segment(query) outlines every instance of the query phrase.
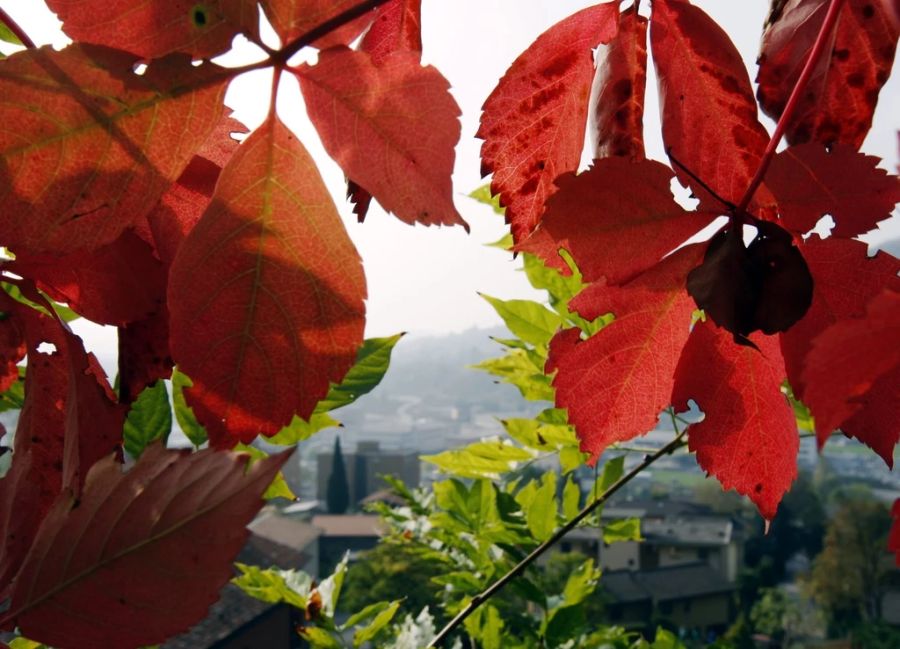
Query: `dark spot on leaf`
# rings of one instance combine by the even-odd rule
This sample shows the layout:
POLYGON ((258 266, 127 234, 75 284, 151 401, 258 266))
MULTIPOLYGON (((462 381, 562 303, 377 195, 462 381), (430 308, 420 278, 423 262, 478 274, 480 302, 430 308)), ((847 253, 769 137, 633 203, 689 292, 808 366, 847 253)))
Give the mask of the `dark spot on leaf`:
POLYGON ((551 61, 541 72, 542 76, 548 79, 557 78, 564 75, 570 69, 574 66, 579 56, 578 52, 573 51, 564 54, 551 61))
POLYGON ((763 490, 763 486, 761 483, 757 483, 755 486, 754 491, 758 494, 762 492, 763 490))
POLYGON ((194 25, 201 28, 206 26, 208 22, 208 18, 207 9, 200 5, 196 5, 192 10, 191 14, 194 25))
POLYGON ((536 163, 536 165, 537 169, 543 171, 545 168, 545 161, 541 160, 536 163))
POLYGON ((860 88, 864 85, 865 81, 864 75, 860 72, 856 72, 851 74, 847 75, 846 80, 847 84, 851 87, 856 88, 860 88))
POLYGON ((833 55, 834 59, 841 62, 845 62, 849 59, 850 53, 849 49, 843 48, 845 49, 838 49, 834 50, 833 55))
POLYGON ((871 19, 875 14, 875 9, 871 4, 867 4, 862 8, 861 12, 864 18, 871 19))
POLYGON ((624 79, 616 82, 614 89, 614 93, 618 100, 622 102, 626 101, 632 97, 633 91, 631 79, 624 79))
POLYGON ((535 192, 537 188, 538 183, 538 179, 535 177, 530 177, 526 182, 521 185, 519 192, 521 194, 531 194, 535 192))

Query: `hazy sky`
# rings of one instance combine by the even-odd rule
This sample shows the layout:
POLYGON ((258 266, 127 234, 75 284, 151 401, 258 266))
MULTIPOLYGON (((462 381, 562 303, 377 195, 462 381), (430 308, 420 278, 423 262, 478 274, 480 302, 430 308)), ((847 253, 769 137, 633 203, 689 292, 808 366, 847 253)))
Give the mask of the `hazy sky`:
MULTIPOLYGON (((479 176, 479 141, 474 138, 482 103, 513 59, 547 27, 591 2, 572 0, 423 0, 424 61, 438 67, 449 80, 462 112, 462 133, 453 180, 458 209, 473 228, 468 236, 461 228, 410 227, 381 211, 374 203, 365 224, 357 224, 344 197, 343 173, 321 148, 317 136, 305 118, 296 82, 286 74, 280 95, 280 113, 314 155, 364 261, 369 285, 367 335, 384 335, 402 330, 426 333, 448 332, 499 323, 493 312, 475 293, 479 291, 505 298, 534 296, 512 258, 502 252, 482 245, 499 238, 505 230, 501 219, 464 195, 484 182, 479 176)), ((731 36, 755 77, 755 59, 768 0, 725 1, 721 0, 696 0, 731 36)), ((886 166, 897 168, 897 130, 900 125, 900 85, 896 72, 882 93, 874 128, 863 149, 885 159, 886 166)), ((250 126, 256 126, 267 112, 268 74, 262 71, 236 80, 228 96, 237 116, 250 126)), ((52 14, 37 7, 38 1, 0 0, 0 5, 16 18, 38 43, 65 43, 52 14)), ((662 160, 654 75, 651 65, 646 109, 647 155, 662 160)), ((82 330, 92 347, 114 344, 107 335, 82 330)), ((244 62, 253 52, 244 45, 234 57, 244 62)), ((887 238, 898 238, 900 228, 895 222, 887 238)))

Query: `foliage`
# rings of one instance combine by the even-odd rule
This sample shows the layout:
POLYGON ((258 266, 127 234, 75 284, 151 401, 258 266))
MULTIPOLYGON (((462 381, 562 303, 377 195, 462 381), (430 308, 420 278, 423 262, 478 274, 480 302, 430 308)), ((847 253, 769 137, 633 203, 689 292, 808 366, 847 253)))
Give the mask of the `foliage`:
POLYGON ((328 478, 326 496, 327 508, 329 513, 336 514, 344 514, 350 504, 349 485, 339 435, 335 439, 332 457, 332 468, 328 478))
MULTIPOLYGON (((3 408, 22 406, 9 469, 0 482, 0 629, 19 627, 37 640, 73 646, 134 646, 160 640, 197 620, 217 591, 285 455, 249 459, 231 450, 260 436, 290 446, 337 422, 328 414, 378 383, 390 351, 373 360, 364 341, 366 285, 361 261, 308 152, 277 114, 281 78, 297 79, 309 119, 344 174, 360 220, 373 198, 405 223, 466 225, 453 203, 454 147, 460 135, 459 110, 440 71, 422 64, 419 0, 231 0, 197 4, 47 0, 75 42, 60 50, 39 47, 1 10, 2 37, 25 47, 0 61, 1 120, 0 177, 4 195, 0 306, 0 386, 3 408), (235 76, 266 67, 274 72, 269 115, 251 134, 227 113, 222 98, 235 76), (65 319, 77 315, 119 329, 117 394, 65 319), (262 46, 261 61, 230 69, 211 63, 239 34, 262 46), (163 450, 172 420, 162 381, 172 378, 175 417, 199 452, 163 450), (259 42, 260 9, 282 42, 276 50, 259 42), (315 63, 291 64, 292 56, 308 45, 319 50, 315 63), (175 569, 159 570, 158 558, 176 556, 175 569), (124 448, 136 462, 123 474, 124 448)), ((764 30, 758 74, 760 107, 779 122, 771 137, 759 121, 749 76, 727 33, 688 0, 653 0, 648 12, 608 1, 582 9, 547 29, 516 59, 486 101, 481 119, 482 168, 510 226, 511 242, 533 283, 549 291, 549 306, 486 297, 513 332, 504 355, 479 366, 547 407, 536 419, 503 421, 507 436, 428 458, 449 475, 427 492, 402 491, 406 507, 380 510, 391 526, 390 538, 442 567, 438 608, 459 618, 428 642, 463 634, 483 646, 650 646, 622 629, 589 629, 584 607, 597 586, 597 568, 587 558, 561 583, 548 583, 533 560, 630 478, 621 459, 607 455, 588 504, 571 474, 577 467, 653 428, 663 411, 674 421, 693 401, 705 415, 687 428, 688 444, 702 469, 749 499, 771 521, 797 474, 797 411, 823 446, 835 429, 862 441, 891 465, 900 430, 893 415, 900 383, 900 263, 855 239, 888 216, 900 197, 900 183, 859 150, 893 59, 900 27, 886 2, 799 0, 777 3, 764 30), (659 75, 662 136, 672 167, 645 158, 642 126, 648 58, 659 75), (687 210, 671 196, 673 178, 691 189, 699 205, 687 210), (681 245, 722 213, 728 218, 708 241, 681 245), (590 115, 593 165, 577 174, 590 115), (829 237, 806 233, 827 214, 835 221, 829 237), (776 154, 783 133, 791 146, 776 154)), ((306 577, 247 569, 238 583, 264 598, 285 598, 308 614, 303 636, 318 647, 387 641, 409 628, 390 629, 400 601, 373 603, 340 625, 333 621, 347 564, 316 586, 306 577)), ((854 553, 859 601, 821 595, 846 624, 877 614, 880 550, 890 522, 885 512, 870 511, 854 553)), ((812 579, 825 581, 848 565, 848 523, 838 513, 812 579)), ((674 637, 660 630, 652 647, 677 647, 674 637)), ((609 542, 640 533, 604 526, 609 542)), ((680 446, 680 436, 635 469, 680 446)))

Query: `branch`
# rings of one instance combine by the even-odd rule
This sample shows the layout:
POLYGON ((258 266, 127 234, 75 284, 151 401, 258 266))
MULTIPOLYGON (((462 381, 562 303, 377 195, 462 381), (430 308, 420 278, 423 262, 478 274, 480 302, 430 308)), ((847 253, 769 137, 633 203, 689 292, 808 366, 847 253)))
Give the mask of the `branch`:
POLYGON ((843 4, 844 0, 830 0, 830 5, 816 40, 773 133, 755 174, 749 186, 737 207, 736 211, 739 215, 746 210, 753 196, 763 180, 768 167, 774 155, 788 124, 795 112, 800 99, 810 79, 828 40, 832 33, 843 4))
POLYGON ((427 647, 436 648, 447 639, 450 633, 478 608, 511 581, 519 575, 545 552, 592 513, 598 507, 604 504, 612 496, 644 470, 660 458, 673 452, 684 444, 686 429, 678 434, 668 444, 647 456, 635 467, 584 507, 580 512, 530 553, 515 566, 481 593, 475 596, 464 609, 457 614, 435 637, 427 647))
POLYGON ((0 22, 4 23, 26 48, 32 49, 37 46, 16 21, 4 10, 0 7, 0 22))
POLYGON ((364 1, 329 19, 313 28, 279 50, 274 58, 284 64, 295 54, 304 47, 325 36, 383 4, 390 0, 364 0, 364 1))

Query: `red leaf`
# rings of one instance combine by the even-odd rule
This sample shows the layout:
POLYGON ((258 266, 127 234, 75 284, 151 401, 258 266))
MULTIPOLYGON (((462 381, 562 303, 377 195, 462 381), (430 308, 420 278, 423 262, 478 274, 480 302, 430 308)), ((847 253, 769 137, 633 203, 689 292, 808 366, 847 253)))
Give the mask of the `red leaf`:
POLYGON ((653 265, 716 217, 716 213, 686 211, 674 201, 670 187, 673 171, 659 162, 647 160, 636 161, 614 157, 597 160, 592 168, 580 174, 567 173, 557 179, 558 191, 549 199, 541 230, 554 242, 550 250, 529 240, 520 246, 521 250, 544 256, 560 247, 569 251, 586 281, 596 281, 605 277, 610 284, 620 284, 653 265))
POLYGON ((408 51, 422 53, 421 26, 421 0, 391 0, 376 10, 375 20, 361 42, 360 50, 368 53, 377 66, 395 51, 408 51))
POLYGON ((7 621, 14 620, 23 633, 39 642, 75 648, 96 647, 125 648, 157 643, 183 630, 202 617, 232 574, 231 562, 249 535, 245 527, 263 504, 261 496, 291 452, 255 462, 248 470, 246 455, 207 450, 192 454, 149 446, 132 470, 123 474, 119 463, 108 457, 90 471, 80 502, 63 493, 45 520, 15 581, 10 609, 3 617, 7 621))
MULTIPOLYGON (((885 289, 869 303, 864 317, 843 319, 830 326, 815 338, 805 359, 803 375, 805 385, 804 400, 815 418, 818 441, 822 447, 830 434, 853 415, 868 405, 870 392, 876 381, 900 368, 900 293, 885 289)), ((885 461, 892 465, 892 449, 897 440, 896 434, 881 447, 890 446, 891 450, 885 457, 885 461)), ((892 381, 894 397, 900 396, 900 383, 892 381)), ((895 433, 900 429, 894 425, 895 433)))
POLYGON ((648 20, 634 11, 625 11, 619 15, 617 35, 608 44, 598 47, 597 64, 590 104, 590 133, 594 146, 594 157, 621 156, 637 159, 644 159, 643 120, 647 62, 647 34, 648 20))
MULTIPOLYGON (((682 0, 659 0, 653 3, 650 34, 653 58, 659 79, 663 141, 673 156, 727 201, 739 202, 758 166, 769 139, 757 118, 757 110, 748 75, 740 55, 725 32, 703 11, 682 0)), ((679 180, 701 198, 701 206, 723 211, 721 203, 714 201, 682 170, 677 170, 679 180)), ((765 191, 757 193, 757 203, 766 199, 765 191)))
POLYGON ((240 33, 258 38, 259 17, 255 2, 247 0, 208 0, 198 3, 181 0, 159 0, 137 3, 132 0, 48 0, 47 4, 63 23, 63 31, 75 41, 108 46, 131 52, 143 58, 156 58, 172 52, 186 52, 197 58, 209 58, 230 49, 233 38, 240 33))
POLYGON ((144 318, 156 311, 165 299, 165 270, 148 245, 131 231, 126 231, 113 242, 91 251, 79 251, 61 256, 46 254, 20 253, 9 266, 14 273, 31 278, 55 300, 66 303, 78 313, 97 323, 119 325, 144 318))
POLYGON ((558 371, 552 383, 556 389, 556 406, 568 409, 569 421, 575 426, 583 451, 591 453, 593 462, 609 444, 645 434, 655 426, 659 414, 670 402, 676 365, 689 334, 693 302, 684 289, 686 274, 700 261, 702 246, 690 246, 675 253, 625 286, 613 287, 598 283, 591 285, 575 298, 571 306, 588 319, 612 311, 617 319, 586 340, 580 340, 578 329, 570 329, 558 333, 551 342, 547 370, 558 371))
POLYGON ((865 394, 863 407, 840 425, 842 432, 846 435, 857 439, 874 450, 885 462, 889 468, 893 467, 894 448, 900 439, 900 423, 897 418, 897 404, 900 400, 900 368, 896 367, 876 380, 865 394))
POLYGON ((174 364, 169 347, 169 313, 165 303, 157 311, 144 319, 129 323, 118 330, 119 397, 122 403, 131 404, 144 389, 158 380, 170 378, 174 364))
POLYGON ((700 466, 719 480, 724 489, 734 489, 752 500, 767 521, 774 517, 780 500, 796 477, 799 440, 794 413, 781 391, 785 373, 777 338, 754 334, 749 339, 759 348, 737 345, 726 331, 718 329, 711 323, 696 323, 676 371, 673 405, 679 410, 686 410, 691 398, 705 414, 704 420, 688 428, 689 448, 695 453, 700 466))
POLYGON ((499 196, 516 243, 522 242, 535 228, 541 219, 545 200, 555 191, 554 178, 565 172, 573 172, 578 168, 583 148, 593 68, 592 48, 613 38, 617 28, 618 3, 608 2, 584 9, 556 24, 539 36, 514 62, 484 104, 480 127, 476 135, 484 140, 481 151, 483 176, 492 173, 491 191, 499 196))
MULTIPOLYGON (((392 0, 376 9, 376 18, 360 44, 360 50, 369 54, 374 64, 379 65, 395 51, 407 51, 421 54, 422 49, 421 34, 421 0, 392 0)), ((373 196, 352 179, 348 179, 347 196, 354 202, 354 210, 360 222, 364 221, 373 196)))
POLYGON ((804 233, 814 228, 821 217, 829 213, 835 221, 832 236, 851 238, 875 228, 877 222, 890 217, 893 207, 900 199, 900 180, 877 166, 879 159, 858 152, 849 146, 837 144, 830 151, 816 142, 791 147, 775 156, 767 173, 766 182, 778 202, 779 211, 786 227, 798 233, 804 233))
POLYGON ((885 288, 900 290, 900 279, 896 276, 900 269, 900 261, 886 253, 880 252, 870 259, 867 255, 867 244, 857 241, 831 237, 824 240, 812 235, 801 248, 815 281, 812 305, 806 315, 782 336, 782 349, 790 383, 795 394, 801 401, 805 400, 806 382, 803 375, 803 367, 813 339, 834 323, 847 318, 863 318, 869 302, 885 288))
POLYGON ((186 394, 199 420, 206 426, 214 447, 232 446, 239 441, 249 442, 259 434, 272 435, 289 422, 295 413, 307 418, 329 387, 329 381, 338 382, 353 363, 363 336, 365 283, 359 259, 309 154, 281 122, 273 118, 248 137, 223 171, 212 204, 181 247, 171 270, 169 290, 171 345, 174 359, 195 384, 186 394))
POLYGON ((180 174, 220 120, 226 77, 212 81, 222 70, 209 63, 194 68, 186 57, 174 57, 153 63, 141 77, 131 71, 138 59, 130 55, 96 46, 72 45, 59 52, 46 48, 21 52, 0 62, 0 93, 8 99, 0 108, 0 122, 17 126, 0 132, 0 157, 6 219, 4 243, 19 252, 19 247, 33 251, 62 253, 111 243, 129 225, 137 222, 154 207, 163 193, 180 174))
POLYGON ((890 514, 893 519, 888 539, 887 547, 890 552, 895 553, 896 566, 900 567, 900 498, 895 500, 890 514))
POLYGON ((449 84, 435 68, 420 66, 418 53, 397 51, 375 66, 367 54, 342 47, 321 52, 317 65, 295 68, 309 113, 327 151, 340 165, 346 174, 375 197, 383 207, 407 223, 466 225, 453 204, 451 180, 455 155, 453 149, 459 137, 458 107, 449 92, 449 84))
MULTIPOLYGON (((321 24, 358 4, 360 0, 260 0, 268 18, 283 44, 287 44, 310 31, 321 24)), ((315 41, 313 45, 321 50, 338 45, 347 45, 357 38, 370 24, 374 16, 374 12, 370 12, 315 41)))
MULTIPOLYGON (((893 21, 888 8, 889 3, 873 2, 869 0, 848 0, 841 11, 831 46, 826 49, 787 128, 786 137, 791 144, 813 141, 829 144, 840 142, 859 148, 868 132, 880 90, 889 77, 894 58, 900 24, 893 21)), ((776 119, 780 116, 804 65, 822 24, 829 3, 825 0, 788 0, 776 21, 768 26, 763 37, 757 81, 760 104, 766 113, 776 119)))
POLYGON ((0 393, 8 390, 19 377, 17 364, 25 357, 26 349, 23 325, 13 314, 10 309, 14 306, 11 301, 0 288, 0 393))

